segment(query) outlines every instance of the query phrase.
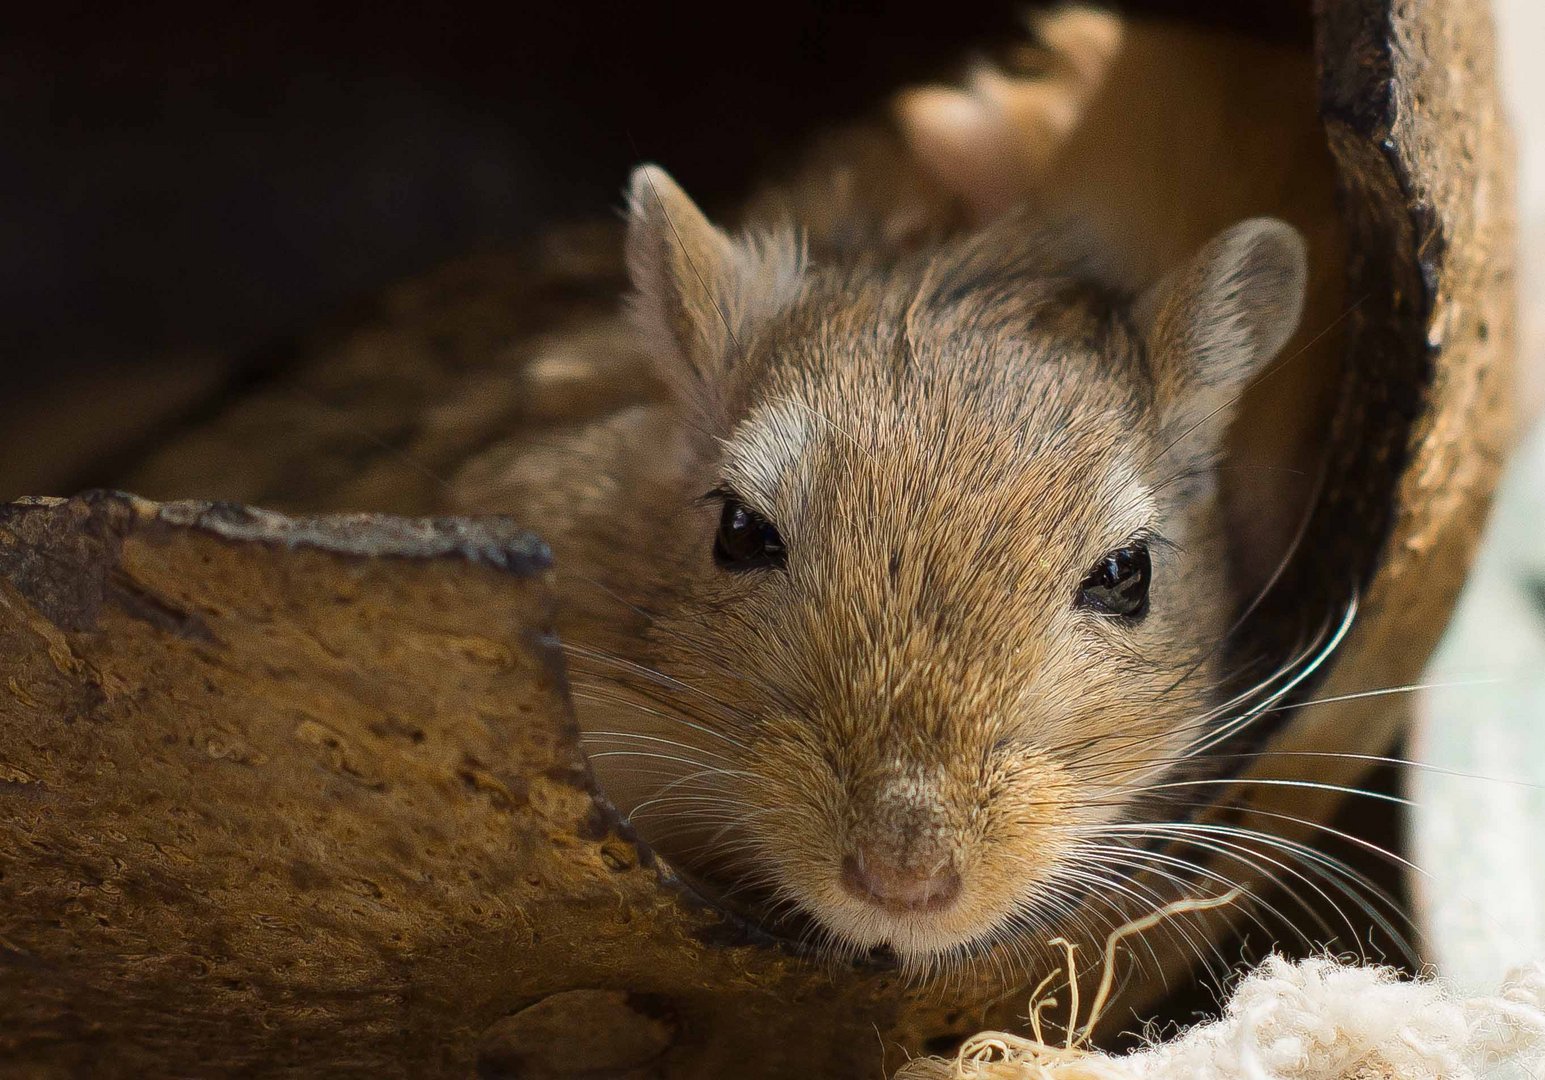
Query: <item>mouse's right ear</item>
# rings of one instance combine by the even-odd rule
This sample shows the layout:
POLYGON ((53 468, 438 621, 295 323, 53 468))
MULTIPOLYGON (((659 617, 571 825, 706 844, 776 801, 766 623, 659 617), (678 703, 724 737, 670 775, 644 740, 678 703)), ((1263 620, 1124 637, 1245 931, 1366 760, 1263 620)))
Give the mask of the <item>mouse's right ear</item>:
POLYGON ((1308 273, 1305 243, 1299 233, 1287 223, 1273 218, 1253 218, 1235 224, 1207 243, 1197 255, 1162 279, 1135 302, 1132 315, 1144 341, 1166 430, 1177 439, 1204 425, 1215 434, 1225 429, 1240 394, 1259 376, 1297 330, 1304 304, 1308 273))
POLYGON ((632 284, 631 313, 665 383, 685 402, 694 406, 711 419, 723 420, 727 389, 757 323, 788 302, 798 286, 803 267, 801 251, 792 231, 748 240, 735 240, 713 225, 669 175, 660 167, 646 164, 634 170, 629 187, 629 217, 626 249, 627 265, 632 284))

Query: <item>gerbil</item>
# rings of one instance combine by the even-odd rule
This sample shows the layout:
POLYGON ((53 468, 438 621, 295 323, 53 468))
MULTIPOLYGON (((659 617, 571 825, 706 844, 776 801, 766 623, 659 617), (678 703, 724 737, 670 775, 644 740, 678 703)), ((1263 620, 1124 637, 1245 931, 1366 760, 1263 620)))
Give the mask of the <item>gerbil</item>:
POLYGON ((1296 330, 1305 292, 1305 248, 1293 228, 1270 218, 1239 222, 1161 279, 1134 290, 1103 272, 1082 243, 1011 210, 982 227, 864 228, 807 246, 797 220, 732 237, 714 226, 662 170, 646 166, 632 177, 627 244, 632 320, 668 393, 525 457, 496 477, 475 467, 458 479, 469 503, 521 505, 552 541, 570 607, 560 632, 572 648, 575 698, 601 786, 669 858, 726 887, 753 887, 809 916, 839 950, 884 946, 917 965, 1058 910, 1057 889, 1085 885, 1099 826, 1143 813, 1138 791, 1196 742, 1217 692, 1217 645, 1236 606, 1212 466, 1233 400, 1296 330))

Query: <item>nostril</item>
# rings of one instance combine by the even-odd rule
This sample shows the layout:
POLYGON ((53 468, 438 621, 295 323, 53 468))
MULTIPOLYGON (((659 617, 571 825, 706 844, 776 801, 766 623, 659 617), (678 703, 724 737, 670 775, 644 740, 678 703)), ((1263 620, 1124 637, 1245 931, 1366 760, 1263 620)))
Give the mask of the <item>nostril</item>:
POLYGON ((943 910, 958 898, 962 884, 959 874, 948 859, 930 868, 878 858, 861 849, 844 857, 841 874, 842 885, 850 894, 893 912, 924 912, 943 910))

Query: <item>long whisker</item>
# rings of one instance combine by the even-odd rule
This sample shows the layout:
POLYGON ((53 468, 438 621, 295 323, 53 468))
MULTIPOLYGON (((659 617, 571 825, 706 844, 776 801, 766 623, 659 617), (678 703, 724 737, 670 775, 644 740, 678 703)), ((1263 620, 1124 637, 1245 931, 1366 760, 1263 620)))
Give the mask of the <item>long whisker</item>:
POLYGON ((1147 794, 1161 791, 1197 787, 1234 787, 1244 785, 1289 787, 1298 789, 1323 791, 1360 796, 1412 808, 1417 805, 1410 800, 1397 795, 1330 783, 1283 778, 1238 777, 1234 778, 1204 778, 1169 782, 1147 786, 1138 790, 1138 794, 1147 794))
POLYGON ((1333 751, 1281 750, 1269 749, 1216 756, 1235 758, 1317 758, 1340 759, 1415 769, 1433 774, 1540 790, 1545 788, 1545 784, 1523 779, 1472 773, 1448 768, 1413 759, 1392 756, 1333 751))
MULTIPOLYGON (((1344 616, 1329 641, 1311 660, 1301 666, 1299 671, 1270 694, 1262 704, 1266 708, 1279 702, 1310 677, 1338 650, 1352 626, 1358 612, 1358 602, 1355 594, 1348 602, 1344 616)), ((1184 753, 1192 757, 1204 753, 1243 729, 1262 715, 1261 709, 1255 709, 1225 723, 1209 737, 1185 747, 1184 753)))
POLYGON ((589 701, 599 703, 623 705, 651 716, 670 721, 686 728, 718 739, 737 749, 747 749, 746 744, 725 733, 689 719, 678 710, 665 711, 649 708, 623 695, 601 693, 585 687, 576 687, 572 695, 576 700, 589 701))
POLYGON ((633 732, 602 731, 590 730, 581 733, 581 742, 612 742, 623 740, 644 741, 686 751, 700 753, 719 761, 732 762, 736 759, 698 747, 668 738, 633 732))
MULTIPOLYGON (((1136 836, 1144 836, 1203 846, 1203 840, 1221 844, 1219 837, 1230 837, 1276 849, 1356 885, 1398 914, 1401 920, 1420 932, 1398 902, 1366 877, 1341 862, 1306 844, 1257 830, 1214 823, 1180 822, 1165 822, 1117 828, 1113 830, 1136 836)), ((1355 903, 1394 942, 1414 958, 1415 953, 1406 937, 1364 898, 1340 885, 1337 889, 1355 903)), ((1366 846, 1383 857, 1399 858, 1375 845, 1341 833, 1337 836, 1366 846)), ((1264 816, 1281 817, 1286 815, 1267 814, 1264 816)))

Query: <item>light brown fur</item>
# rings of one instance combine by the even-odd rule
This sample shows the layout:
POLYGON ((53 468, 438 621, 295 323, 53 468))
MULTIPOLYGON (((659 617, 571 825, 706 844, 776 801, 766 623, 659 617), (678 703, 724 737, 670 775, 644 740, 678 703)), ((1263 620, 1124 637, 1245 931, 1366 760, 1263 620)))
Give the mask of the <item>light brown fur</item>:
POLYGON ((1280 565, 1314 496, 1326 442, 1324 425, 1343 353, 1347 313, 1360 299, 1344 293, 1346 255, 1335 194, 1334 168, 1319 115, 1316 67, 1308 49, 1165 19, 1127 16, 1069 4, 1033 15, 1034 37, 1003 70, 979 65, 960 86, 918 87, 896 96, 895 113, 905 139, 929 174, 960 195, 979 221, 1026 199, 1049 214, 1069 214, 1094 226, 1120 266, 1142 280, 1162 274, 1223 228, 1243 218, 1268 214, 1285 220, 1307 237, 1313 265, 1302 326, 1282 355, 1293 358, 1245 394, 1228 437, 1228 455, 1238 470, 1224 491, 1229 528, 1240 537, 1235 568, 1250 590, 1261 588, 1280 565))
POLYGON ((1248 222, 1140 297, 1105 277, 1078 239, 1011 213, 983 230, 940 230, 888 247, 820 240, 813 261, 789 226, 732 239, 712 226, 661 170, 635 174, 629 244, 634 318, 673 400, 635 409, 521 459, 518 469, 462 476, 470 501, 516 502, 542 517, 575 597, 562 632, 574 649, 576 694, 603 787, 674 861, 722 886, 751 885, 807 915, 840 949, 885 945, 916 964, 1045 914, 1054 882, 1076 885, 1079 832, 1129 813, 1136 788, 1191 739, 1215 692, 1214 651, 1233 603, 1210 466, 1218 435, 1190 430, 1207 410, 1221 408, 1291 333, 1302 297, 1302 247, 1280 223, 1248 222), (1078 584, 1104 554, 1138 535, 1153 538, 1152 613, 1134 626, 1074 606, 1078 584), (778 527, 790 553, 787 568, 730 575, 710 559, 719 507, 702 494, 726 487, 778 527), (946 865, 959 874, 959 897, 939 910, 889 910, 843 887, 843 866, 852 856, 915 875, 946 865))

